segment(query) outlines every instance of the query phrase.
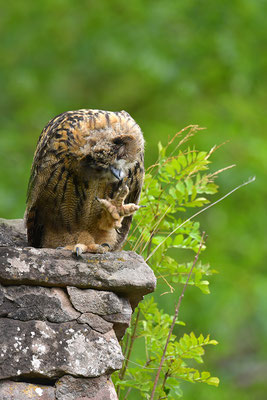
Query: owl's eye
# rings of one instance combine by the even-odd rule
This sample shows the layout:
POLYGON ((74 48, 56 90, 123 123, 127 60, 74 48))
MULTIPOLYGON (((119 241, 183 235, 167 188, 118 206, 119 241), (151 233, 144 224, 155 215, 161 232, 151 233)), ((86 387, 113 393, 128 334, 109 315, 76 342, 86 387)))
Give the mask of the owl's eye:
POLYGON ((122 139, 123 138, 117 137, 119 138, 115 138, 113 141, 114 144, 118 145, 122 145, 124 143, 122 139))
POLYGON ((85 159, 84 157, 84 162, 88 165, 95 164, 95 160, 89 155, 86 155, 85 159))
POLYGON ((117 159, 122 159, 125 154, 125 142, 123 138, 119 137, 118 137, 114 139, 113 142, 114 143, 116 147, 116 151, 117 159))

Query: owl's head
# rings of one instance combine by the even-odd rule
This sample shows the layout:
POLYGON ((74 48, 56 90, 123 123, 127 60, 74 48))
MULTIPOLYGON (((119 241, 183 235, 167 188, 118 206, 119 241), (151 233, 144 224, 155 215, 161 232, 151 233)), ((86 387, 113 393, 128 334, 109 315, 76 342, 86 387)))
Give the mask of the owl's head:
POLYGON ((129 168, 136 163, 144 149, 144 139, 140 128, 127 112, 123 111, 117 113, 111 112, 94 110, 95 112, 91 117, 90 124, 82 127, 85 144, 79 148, 82 154, 81 165, 88 174, 93 173, 94 175, 111 181, 123 179, 128 173, 129 168))

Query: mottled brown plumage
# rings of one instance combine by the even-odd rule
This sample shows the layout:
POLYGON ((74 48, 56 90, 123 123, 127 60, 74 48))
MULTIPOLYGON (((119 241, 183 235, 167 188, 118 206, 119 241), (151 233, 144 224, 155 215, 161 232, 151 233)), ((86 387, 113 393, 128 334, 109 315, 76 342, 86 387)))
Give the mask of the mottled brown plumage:
POLYGON ((41 133, 34 157, 28 191, 27 206, 25 217, 29 245, 36 247, 48 247, 52 248, 63 247, 73 250, 78 254, 85 252, 101 252, 119 249, 127 237, 133 213, 139 208, 138 203, 143 180, 144 169, 143 160, 144 142, 141 129, 126 111, 114 112, 82 109, 77 111, 71 111, 61 114, 50 121, 41 133))

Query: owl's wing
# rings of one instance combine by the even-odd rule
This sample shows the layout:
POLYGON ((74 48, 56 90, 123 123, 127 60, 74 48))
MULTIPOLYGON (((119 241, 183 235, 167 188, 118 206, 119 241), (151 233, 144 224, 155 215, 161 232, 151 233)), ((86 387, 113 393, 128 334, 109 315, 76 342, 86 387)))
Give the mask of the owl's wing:
POLYGON ((46 126, 43 130, 39 138, 33 161, 28 187, 27 194, 27 205, 25 215, 25 223, 27 231, 27 236, 29 245, 36 247, 41 247, 44 230, 44 224, 42 220, 42 216, 39 210, 38 201, 40 189, 40 184, 39 179, 40 173, 40 169, 42 169, 42 158, 46 149, 48 140, 50 139, 50 126, 46 126))
POLYGON ((50 143, 54 138, 56 131, 60 124, 66 120, 68 113, 63 113, 50 120, 41 133, 39 138, 34 156, 28 187, 27 196, 27 206, 25 214, 25 224, 27 229, 28 243, 34 247, 41 247, 44 233, 44 228, 45 224, 44 217, 40 204, 42 193, 42 189, 43 183, 52 179, 56 169, 52 170, 48 168, 48 164, 51 168, 51 162, 47 163, 53 155, 56 160, 54 167, 63 160, 58 161, 56 155, 53 154, 54 150, 51 149, 50 143))
POLYGON ((29 245, 38 248, 42 246, 42 241, 44 233, 44 224, 40 215, 39 210, 37 205, 33 205, 33 206, 28 208, 26 212, 25 220, 27 231, 27 236, 29 245))
MULTIPOLYGON (((128 177, 127 181, 127 185, 129 189, 129 193, 126 198, 124 202, 126 204, 133 203, 138 204, 142 188, 143 181, 144 175, 143 156, 141 154, 141 160, 137 161, 137 162, 133 168, 129 169, 128 177)), ((116 248, 120 249, 127 238, 130 227, 132 220, 133 215, 129 215, 123 219, 121 228, 119 230, 119 235, 116 248)))

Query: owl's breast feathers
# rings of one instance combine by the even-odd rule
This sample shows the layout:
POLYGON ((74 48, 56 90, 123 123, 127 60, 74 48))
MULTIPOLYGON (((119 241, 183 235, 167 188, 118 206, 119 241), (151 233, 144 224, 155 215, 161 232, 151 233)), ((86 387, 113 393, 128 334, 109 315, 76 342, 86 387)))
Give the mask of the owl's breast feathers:
MULTIPOLYGON (((37 146, 34 157, 28 190, 27 207, 25 215, 29 244, 35 247, 55 247, 65 245, 75 244, 81 232, 89 232, 96 242, 100 241, 97 227, 102 211, 101 205, 96 199, 114 198, 122 185, 127 185, 129 192, 123 203, 138 203, 143 182, 144 168, 144 142, 142 133, 140 128, 126 111, 115 112, 82 109, 63 113, 51 120, 41 133, 37 146)), ((123 218, 121 228, 113 232, 113 244, 112 250, 119 248, 127 237, 132 217, 132 215, 123 218)))

